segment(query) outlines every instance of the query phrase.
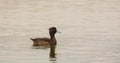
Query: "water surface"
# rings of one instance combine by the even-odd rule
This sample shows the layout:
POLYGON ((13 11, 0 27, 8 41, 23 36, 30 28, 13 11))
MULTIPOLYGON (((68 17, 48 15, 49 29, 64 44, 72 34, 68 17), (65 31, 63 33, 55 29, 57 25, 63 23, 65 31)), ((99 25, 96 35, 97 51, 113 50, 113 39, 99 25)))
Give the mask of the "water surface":
POLYGON ((120 63, 120 11, 120 5, 119 0, 0 0, 0 62, 3 63, 120 63), (50 61, 49 54, 49 48, 47 49, 34 49, 32 46, 32 41, 30 40, 31 36, 32 38, 39 37, 49 37, 48 32, 48 28, 52 26, 57 26, 58 30, 62 32, 61 34, 56 34, 56 36, 58 43, 56 50, 56 61, 50 61))

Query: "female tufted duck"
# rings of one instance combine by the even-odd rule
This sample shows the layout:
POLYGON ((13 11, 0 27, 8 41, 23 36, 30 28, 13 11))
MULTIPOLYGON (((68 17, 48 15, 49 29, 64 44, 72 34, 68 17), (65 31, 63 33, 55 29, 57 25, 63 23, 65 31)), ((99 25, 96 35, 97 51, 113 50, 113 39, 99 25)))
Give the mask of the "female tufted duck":
POLYGON ((51 45, 56 45, 57 43, 55 36, 55 35, 57 31, 56 27, 50 27, 49 30, 50 38, 36 38, 32 39, 31 37, 31 39, 33 42, 33 46, 51 46, 49 45, 53 46, 51 45))

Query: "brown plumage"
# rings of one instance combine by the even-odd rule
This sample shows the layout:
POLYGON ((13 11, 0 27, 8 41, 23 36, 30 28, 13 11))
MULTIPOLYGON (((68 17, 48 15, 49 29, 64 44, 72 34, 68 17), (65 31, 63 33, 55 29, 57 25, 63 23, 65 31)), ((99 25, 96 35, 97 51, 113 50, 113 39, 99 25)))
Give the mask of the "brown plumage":
POLYGON ((51 46, 49 45, 53 46, 51 45, 56 45, 57 43, 55 36, 55 35, 57 31, 56 27, 53 27, 49 28, 49 30, 50 38, 36 38, 32 39, 31 37, 31 39, 33 42, 33 46, 51 46))

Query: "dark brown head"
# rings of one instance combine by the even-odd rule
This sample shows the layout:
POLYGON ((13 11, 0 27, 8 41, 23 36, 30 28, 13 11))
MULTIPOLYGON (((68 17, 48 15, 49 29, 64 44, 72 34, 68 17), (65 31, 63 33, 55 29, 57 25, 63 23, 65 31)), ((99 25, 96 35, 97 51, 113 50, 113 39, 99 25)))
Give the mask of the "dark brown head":
POLYGON ((49 33, 51 36, 55 36, 54 35, 57 31, 56 27, 50 27, 49 29, 49 33))

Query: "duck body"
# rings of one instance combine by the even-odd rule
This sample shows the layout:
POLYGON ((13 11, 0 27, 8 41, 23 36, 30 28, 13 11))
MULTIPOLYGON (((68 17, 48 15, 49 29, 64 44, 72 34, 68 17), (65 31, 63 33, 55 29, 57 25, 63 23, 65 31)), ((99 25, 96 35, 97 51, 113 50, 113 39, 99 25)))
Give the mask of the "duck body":
POLYGON ((31 37, 31 39, 33 42, 33 46, 49 46, 50 40, 49 38, 36 38, 32 39, 31 37))
POLYGON ((53 27, 49 28, 49 30, 50 38, 33 38, 35 39, 31 38, 31 39, 33 42, 33 46, 48 46, 46 47, 52 46, 57 44, 57 41, 55 37, 55 32, 56 34, 57 30, 55 27, 53 27))

